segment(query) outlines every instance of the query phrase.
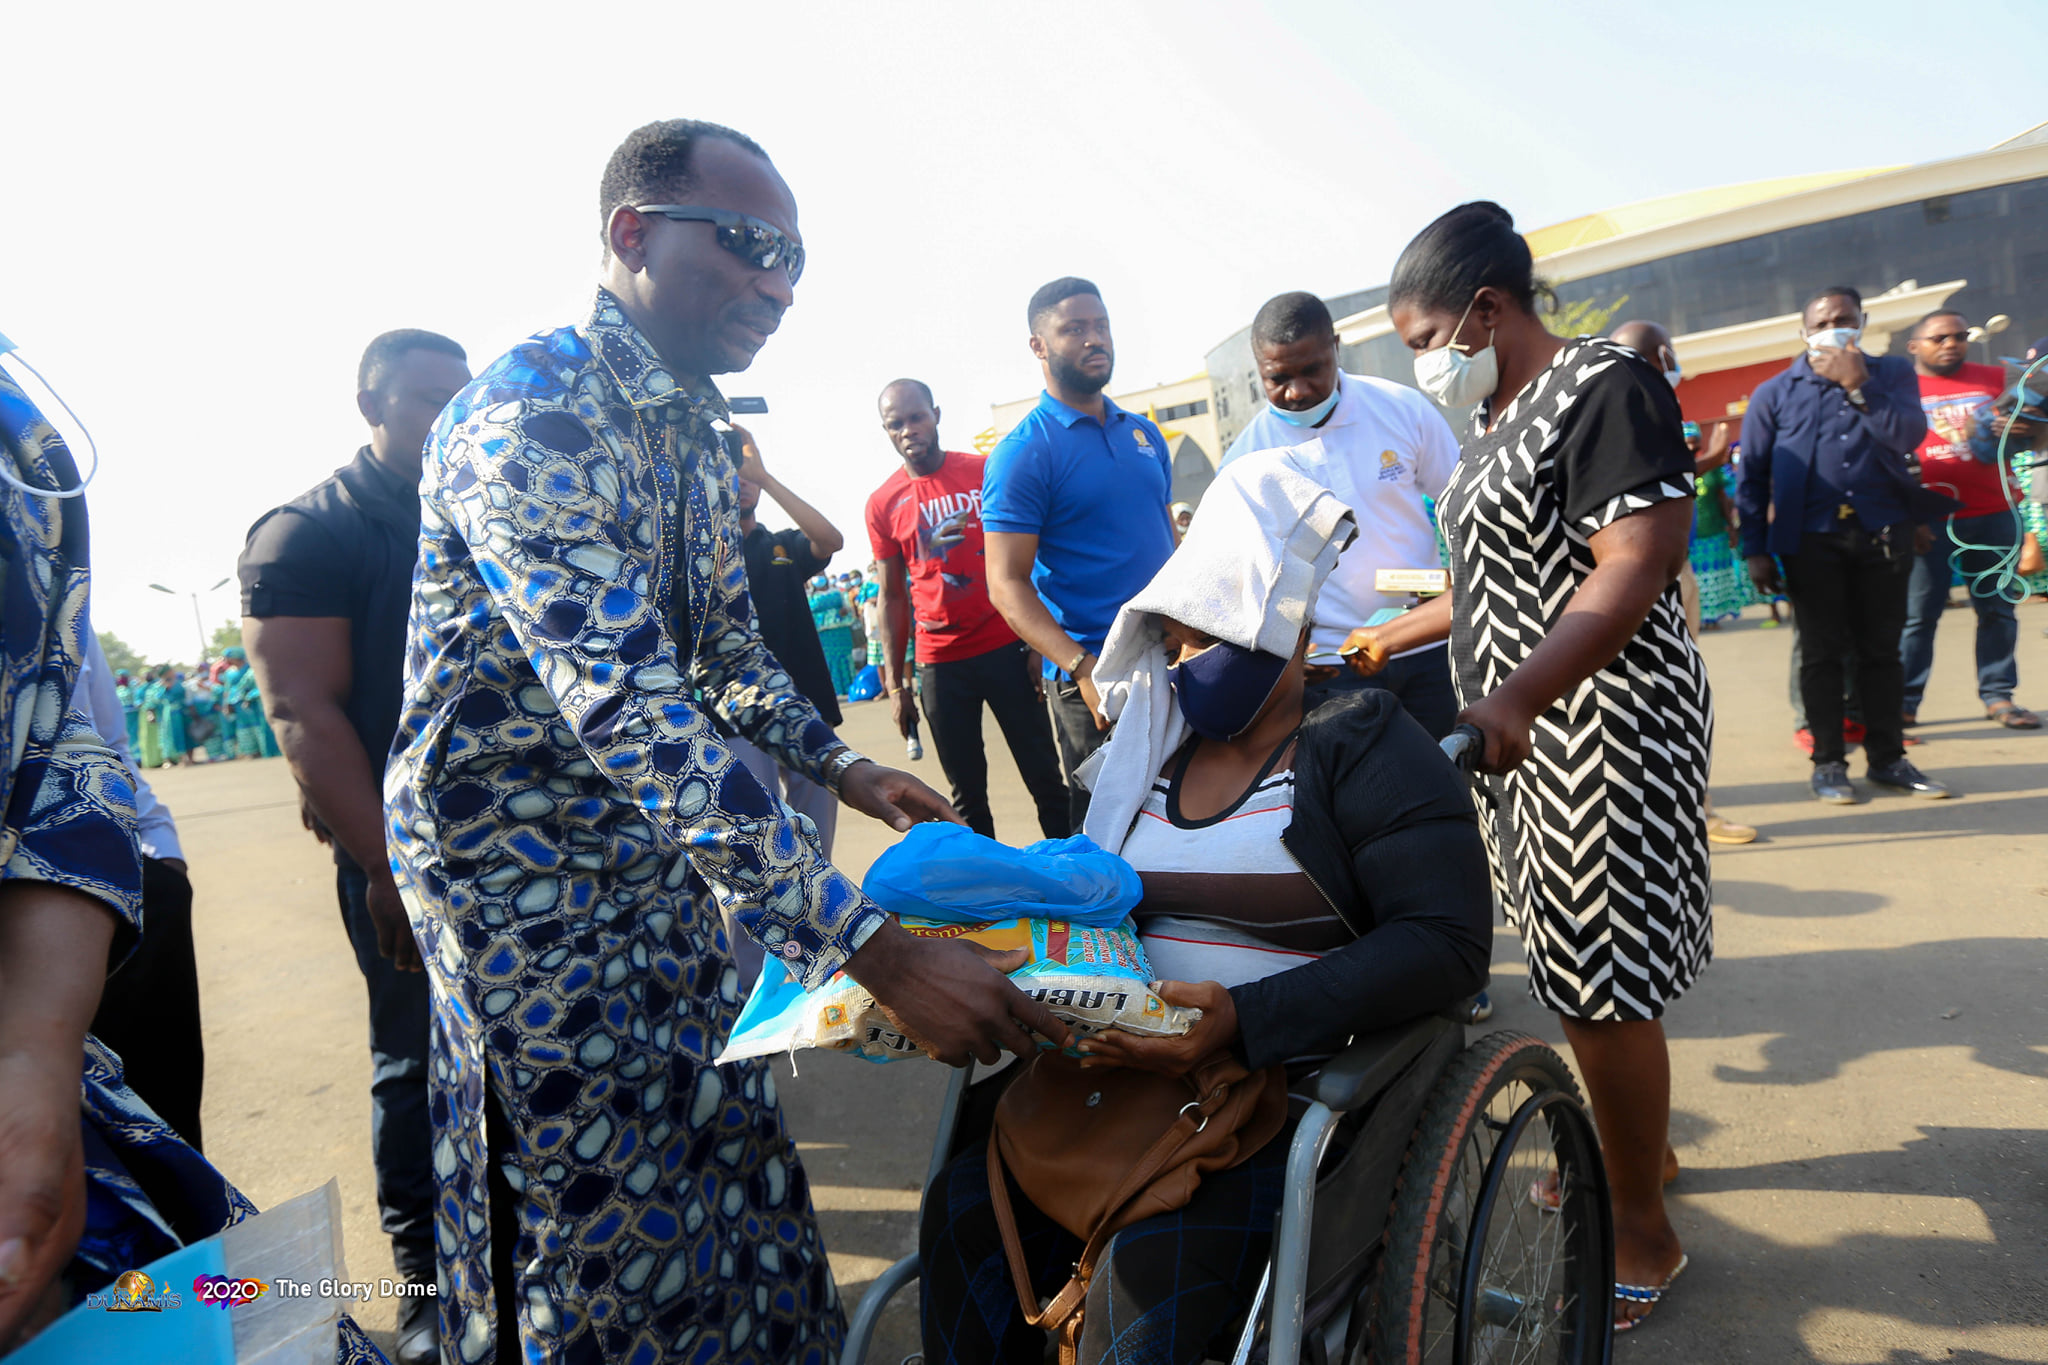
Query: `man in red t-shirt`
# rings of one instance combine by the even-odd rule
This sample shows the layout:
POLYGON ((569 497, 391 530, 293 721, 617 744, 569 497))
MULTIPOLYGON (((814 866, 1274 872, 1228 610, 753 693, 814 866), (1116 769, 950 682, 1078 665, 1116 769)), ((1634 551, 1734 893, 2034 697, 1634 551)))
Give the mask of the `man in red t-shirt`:
POLYGON ((907 737, 915 723, 911 683, 903 662, 914 613, 922 708, 955 806, 972 829, 993 837, 981 714, 983 703, 994 714, 1034 802, 1042 833, 1052 839, 1071 833, 1069 797, 1030 653, 993 605, 988 592, 980 513, 984 460, 980 455, 944 451, 937 440, 938 410, 928 385, 905 378, 887 385, 879 399, 880 420, 903 464, 867 500, 866 521, 881 580, 882 669, 899 730, 907 737))
POLYGON ((1955 574, 1959 571, 1976 613, 1976 655, 1979 695, 1989 717, 2012 729, 2039 729, 2042 722, 2011 699, 2018 680, 2015 656, 2018 628, 2013 602, 2001 591, 1997 566, 2020 542, 2021 528, 1996 451, 2002 426, 1993 407, 2007 387, 2003 367, 1966 362, 1969 325, 1960 313, 1939 310, 1926 316, 1914 328, 1907 346, 1916 366, 1928 433, 1917 451, 1920 478, 1924 486, 1959 499, 1963 505, 1945 525, 1935 526, 1932 547, 1915 559, 1909 590, 1908 613, 1901 640, 1904 720, 1913 725, 1931 672, 1936 629, 1955 574))

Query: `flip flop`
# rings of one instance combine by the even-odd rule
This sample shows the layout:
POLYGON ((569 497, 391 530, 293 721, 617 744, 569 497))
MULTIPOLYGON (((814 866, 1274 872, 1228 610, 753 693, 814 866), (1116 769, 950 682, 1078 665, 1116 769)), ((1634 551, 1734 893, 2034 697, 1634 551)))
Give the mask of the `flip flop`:
POLYGON ((1634 1318, 1617 1318, 1612 1326, 1617 1333, 1632 1330, 1647 1320, 1651 1311, 1676 1279, 1688 1266, 1690 1257, 1682 1253, 1680 1261, 1660 1285, 1654 1286, 1629 1285, 1617 1282, 1615 1286, 1615 1298, 1618 1303, 1630 1303, 1647 1305, 1645 1312, 1634 1318))
POLYGON ((2042 721, 2035 714, 2009 701, 1995 702, 1987 708, 1987 718, 1995 721, 2006 728, 2021 730, 2033 730, 2042 728, 2042 721))

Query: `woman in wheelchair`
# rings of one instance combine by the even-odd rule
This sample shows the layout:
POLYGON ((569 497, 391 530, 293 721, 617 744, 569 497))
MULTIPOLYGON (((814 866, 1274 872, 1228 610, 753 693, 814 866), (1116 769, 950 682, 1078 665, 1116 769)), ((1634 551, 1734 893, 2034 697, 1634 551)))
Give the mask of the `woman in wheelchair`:
MULTIPOLYGON (((1352 1037, 1451 1007, 1485 984, 1492 911, 1483 849, 1465 781, 1387 691, 1364 691, 1303 711, 1308 606, 1354 529, 1349 511, 1277 450, 1236 460, 1211 487, 1184 544, 1118 618, 1094 674, 1118 727, 1095 761, 1087 833, 1138 869, 1146 894, 1135 915, 1164 1000, 1203 1010, 1191 1034, 1163 1040, 1111 1031, 1086 1043, 1092 1064, 1180 1075, 1224 1047, 1253 1069, 1285 1063, 1291 1083, 1304 1080, 1352 1037)), ((1078 1359, 1179 1365, 1200 1360, 1248 1308, 1267 1260, 1293 1122, 1241 1165, 1205 1177, 1188 1206, 1121 1231, 1088 1288, 1078 1359)), ((1041 1362, 1046 1338, 1024 1321, 990 1199, 986 1152, 972 1145, 927 1190, 922 1212, 923 1339, 929 1365, 1041 1362)), ((1072 1272, 1081 1242, 1033 1206, 1009 1184, 1025 1260, 1041 1294, 1054 1292, 1072 1272)))

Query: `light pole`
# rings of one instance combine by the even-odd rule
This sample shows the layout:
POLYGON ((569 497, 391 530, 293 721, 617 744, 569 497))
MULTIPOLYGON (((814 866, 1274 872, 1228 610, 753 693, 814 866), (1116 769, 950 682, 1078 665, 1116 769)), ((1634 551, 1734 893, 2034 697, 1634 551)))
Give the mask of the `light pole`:
POLYGON ((2012 322, 2008 315, 1996 314, 1989 318, 1980 326, 1970 328, 1967 335, 1967 341, 1980 342, 1985 346, 1985 360, 1988 364, 1991 359, 1991 338, 2006 331, 2012 322))
MULTIPOLYGON (((199 604, 201 593, 195 591, 183 594, 162 584, 152 583, 148 587, 171 596, 186 595, 191 599, 194 614, 195 626, 200 642, 200 651, 194 666, 204 663, 210 644, 204 626, 199 604)), ((206 590, 208 594, 217 591, 232 581, 230 577, 224 577, 206 590)))

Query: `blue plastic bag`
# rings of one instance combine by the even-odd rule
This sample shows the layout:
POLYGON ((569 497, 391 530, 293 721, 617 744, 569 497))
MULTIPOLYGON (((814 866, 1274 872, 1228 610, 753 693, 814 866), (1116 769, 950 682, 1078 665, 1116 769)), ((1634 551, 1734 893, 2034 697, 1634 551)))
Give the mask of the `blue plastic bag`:
MULTIPOLYGON (((920 823, 871 865, 863 890, 911 932, 927 937, 970 937, 997 951, 1026 946, 1031 959, 1011 977, 1083 1038, 1111 1026, 1151 1036, 1184 1035, 1200 1012, 1163 1004, 1148 988, 1152 973, 1128 914, 1142 897, 1142 885, 1130 865, 1083 835, 1014 849, 958 825, 920 823)), ((726 1062, 813 1047, 844 1051, 878 1063, 921 1054, 918 1044, 898 1033, 859 985, 838 972, 817 990, 806 993, 771 954, 718 1060, 726 1062)))
POLYGON ((863 667, 853 678, 849 685, 847 694, 849 701, 860 702, 874 699, 880 695, 882 688, 882 680, 881 671, 878 665, 870 664, 863 667))
MULTIPOLYGON (((904 918, 903 929, 922 938, 963 938, 995 951, 1024 950, 1029 960, 1010 974, 1017 987, 1069 1026, 1075 1043, 1112 1027, 1150 1037, 1185 1035, 1201 1011, 1166 1004, 1149 988, 1153 971, 1131 921, 1114 928, 1094 928, 1052 918, 1021 917, 974 925, 904 918)), ((924 1055, 922 1045, 900 1031, 864 988, 840 971, 814 991, 804 992, 777 957, 767 956, 756 985, 717 1060, 720 1064, 811 1048, 839 1051, 877 1063, 924 1055)))
POLYGON ((873 862, 862 888, 875 903, 893 914, 947 923, 982 923, 1020 917, 1057 919, 1098 929, 1117 929, 1142 897, 1142 884, 1129 864, 1082 835, 1013 848, 961 826, 932 821, 914 826, 905 837, 873 862))

